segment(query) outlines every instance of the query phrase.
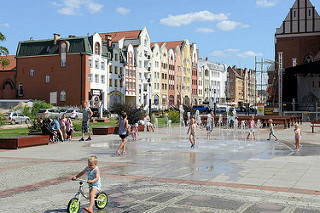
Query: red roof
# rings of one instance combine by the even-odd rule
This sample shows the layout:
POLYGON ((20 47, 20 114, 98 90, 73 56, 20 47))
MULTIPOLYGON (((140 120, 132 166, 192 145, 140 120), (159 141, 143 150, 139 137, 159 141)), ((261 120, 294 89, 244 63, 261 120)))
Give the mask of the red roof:
POLYGON ((185 41, 170 41, 166 42, 156 42, 151 43, 151 49, 153 48, 155 43, 157 43, 161 49, 161 46, 165 43, 165 45, 168 50, 173 49, 175 50, 177 46, 181 47, 184 42, 185 41))
POLYGON ((103 33, 99 33, 99 34, 102 39, 102 40, 106 40, 105 37, 107 35, 111 35, 112 42, 116 42, 120 40, 125 37, 127 39, 134 38, 138 38, 142 30, 137 30, 133 31, 129 31, 117 32, 103 33))
POLYGON ((8 66, 4 67, 3 68, 0 64, 0 71, 4 70, 8 71, 11 70, 15 70, 16 68, 16 61, 15 57, 16 57, 15 55, 12 55, 8 56, 0 56, 0 60, 3 58, 8 58, 6 59, 10 60, 10 64, 8 66))

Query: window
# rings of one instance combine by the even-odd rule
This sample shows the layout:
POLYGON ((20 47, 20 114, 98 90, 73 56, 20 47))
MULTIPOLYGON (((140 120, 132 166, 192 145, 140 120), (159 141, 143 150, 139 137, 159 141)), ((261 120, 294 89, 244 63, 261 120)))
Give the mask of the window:
POLYGON ((123 74, 123 67, 120 67, 120 74, 123 74))
POLYGON ((62 58, 61 63, 61 67, 65 67, 66 65, 66 60, 63 60, 62 58))
POLYGON ((19 83, 18 92, 18 96, 23 96, 23 84, 21 83, 19 83))
POLYGON ((101 83, 103 83, 104 85, 105 81, 105 75, 101 75, 101 83))
POLYGON ((88 61, 88 65, 91 69, 92 67, 92 59, 90 57, 88 61))
POLYGON ((112 79, 109 79, 109 87, 112 87, 112 79))
POLYGON ((99 60, 97 58, 95 61, 95 68, 98 69, 99 69, 99 60))
POLYGON ((119 67, 115 66, 115 74, 118 74, 118 68, 119 67))
POLYGON ((115 87, 118 87, 118 81, 119 80, 115 79, 115 87))
POLYGON ((100 52, 100 44, 97 42, 96 41, 95 48, 95 52, 94 53, 98 55, 100 52))
POLYGON ((88 81, 90 82, 94 81, 92 79, 92 74, 88 74, 88 81))
POLYGON ((119 54, 115 53, 115 61, 118 61, 118 55, 119 54))
POLYGON ((95 83, 99 83, 99 75, 97 74, 95 74, 95 83))
POLYGON ((292 62, 293 64, 292 65, 293 67, 296 66, 296 58, 292 58, 292 62))
POLYGON ((30 76, 34 76, 34 69, 31 69, 30 72, 30 76))
POLYGON ((112 73, 112 65, 110 65, 109 68, 109 73, 112 73))
POLYGON ((142 66, 142 62, 140 60, 139 62, 139 68, 143 67, 142 66))
POLYGON ((46 75, 46 83, 49 83, 50 81, 50 75, 46 75))
POLYGON ((66 101, 66 92, 65 91, 61 91, 60 94, 60 101, 66 101))
POLYGON ((105 62, 102 61, 101 64, 101 70, 105 70, 105 62))

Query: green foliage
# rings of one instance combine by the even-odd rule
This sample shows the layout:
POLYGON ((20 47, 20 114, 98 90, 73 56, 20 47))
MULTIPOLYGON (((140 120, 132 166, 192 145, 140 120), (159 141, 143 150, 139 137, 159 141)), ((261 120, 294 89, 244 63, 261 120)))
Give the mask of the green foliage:
POLYGON ((28 125, 29 132, 39 132, 43 131, 41 129, 41 125, 42 124, 38 123, 38 119, 36 117, 32 117, 30 123, 30 125, 28 125))
POLYGON ((53 105, 49 104, 44 101, 40 100, 34 100, 33 104, 33 108, 32 106, 30 114, 31 117, 35 117, 37 112, 41 109, 49 109, 53 108, 53 105))
POLYGON ((178 111, 174 110, 169 110, 168 113, 168 119, 172 121, 172 123, 179 123, 180 121, 180 113, 178 111))
POLYGON ((144 111, 138 108, 136 108, 132 106, 125 104, 118 104, 114 109, 115 113, 118 114, 119 117, 123 111, 127 113, 128 121, 129 124, 134 124, 138 122, 138 121, 143 119, 144 115, 144 111))
MULTIPOLYGON (((3 55, 7 55, 9 54, 9 50, 6 47, 0 46, 0 56, 3 55)), ((2 58, 1 60, 0 58, 0 66, 4 67, 9 65, 10 61, 6 58, 2 58)), ((0 41, 5 41, 6 39, 6 38, 0 31, 0 41)))
POLYGON ((4 115, 5 114, 0 113, 0 130, 5 123, 6 119, 4 115))

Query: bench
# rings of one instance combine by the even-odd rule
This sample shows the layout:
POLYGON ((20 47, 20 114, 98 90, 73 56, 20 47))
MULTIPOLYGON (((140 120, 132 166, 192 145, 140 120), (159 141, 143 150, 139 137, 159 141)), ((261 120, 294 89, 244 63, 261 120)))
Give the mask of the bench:
POLYGON ((0 138, 0 149, 17 149, 22 147, 26 147, 40 145, 48 145, 49 143, 49 135, 30 135, 26 136, 11 137, 5 138, 0 138))
POLYGON ((320 121, 314 120, 311 121, 312 133, 314 133, 314 128, 316 127, 320 127, 320 121))
POLYGON ((90 122, 94 123, 99 122, 110 122, 110 119, 108 118, 91 118, 90 122))
MULTIPOLYGON (((100 127, 94 127, 92 128, 93 134, 94 135, 103 135, 114 134, 118 134, 118 126, 114 127, 116 126, 102 126, 100 127)), ((138 131, 144 131, 144 125, 138 125, 138 131)))

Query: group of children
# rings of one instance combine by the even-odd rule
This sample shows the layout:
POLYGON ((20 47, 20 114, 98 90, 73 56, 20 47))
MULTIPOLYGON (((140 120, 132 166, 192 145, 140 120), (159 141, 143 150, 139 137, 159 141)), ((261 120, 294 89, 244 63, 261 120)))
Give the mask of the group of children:
MULTIPOLYGON (((202 129, 204 129, 202 127, 197 125, 194 118, 191 118, 189 127, 187 133, 188 135, 190 131, 190 134, 189 139, 191 144, 191 148, 195 148, 195 142, 196 128, 198 127, 202 129)), ((299 127, 299 124, 295 124, 294 135, 295 133, 295 141, 296 151, 300 151, 301 130, 299 127)), ((249 132, 247 136, 247 140, 251 139, 250 138, 250 135, 252 135, 254 140, 256 140, 255 136, 254 127, 256 127, 254 119, 254 116, 251 116, 249 122, 248 121, 249 132)), ((214 122, 214 116, 212 110, 211 112, 211 117, 209 118, 206 130, 207 130, 207 138, 210 139, 210 135, 213 130, 214 122)), ((270 141, 272 135, 275 139, 275 141, 278 141, 278 139, 274 132, 273 120, 269 119, 268 121, 269 125, 269 130, 270 130, 269 134, 269 138, 266 140, 270 141)))

